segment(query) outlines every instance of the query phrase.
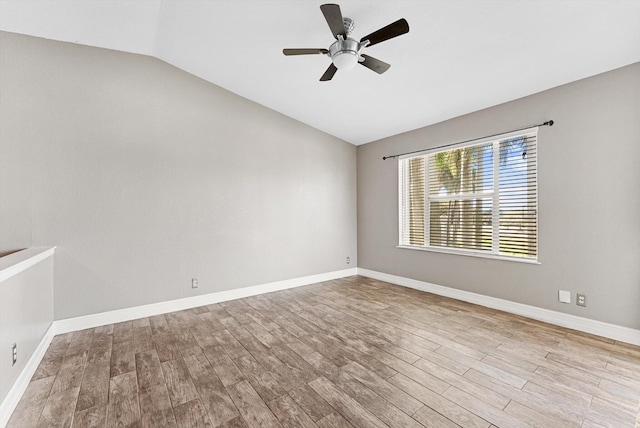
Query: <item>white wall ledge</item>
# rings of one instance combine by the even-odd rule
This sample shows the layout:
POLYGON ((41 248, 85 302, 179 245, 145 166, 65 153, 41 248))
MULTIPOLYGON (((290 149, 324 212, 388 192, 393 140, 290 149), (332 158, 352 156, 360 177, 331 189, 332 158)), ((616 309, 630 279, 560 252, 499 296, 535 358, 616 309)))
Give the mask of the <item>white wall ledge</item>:
POLYGON ((53 255, 56 247, 34 247, 16 252, 0 258, 0 283, 1 283, 33 266, 43 260, 53 255))

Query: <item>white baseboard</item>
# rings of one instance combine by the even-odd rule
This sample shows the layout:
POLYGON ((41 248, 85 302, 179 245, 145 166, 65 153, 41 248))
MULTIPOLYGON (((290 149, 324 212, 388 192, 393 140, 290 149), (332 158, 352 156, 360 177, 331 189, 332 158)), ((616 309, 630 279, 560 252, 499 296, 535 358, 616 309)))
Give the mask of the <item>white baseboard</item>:
POLYGON ((54 321, 47 331, 7 395, 0 405, 0 428, 5 426, 27 387, 54 336, 59 334, 176 311, 307 285, 354 275, 360 275, 387 282, 504 311, 561 326, 640 346, 640 330, 615 325, 492 297, 398 276, 361 268, 352 268, 344 270, 325 273, 203 295, 118 310, 78 317, 54 321))
POLYGON ((55 330, 53 322, 49 327, 38 345, 34 351, 4 399, 0 404, 0 427, 4 428, 8 422, 15 408, 22 397, 29 383, 46 352, 55 334, 55 330))
POLYGON ((357 268, 330 272, 252 286, 191 297, 128 308, 54 321, 55 329, 55 334, 61 334, 99 326, 132 320, 201 306, 267 293, 350 276, 357 274, 357 268))
POLYGON ((640 346, 640 330, 630 328, 572 315, 497 298, 439 285, 362 268, 358 268, 358 275, 364 276, 398 285, 407 287, 483 306, 534 319, 556 325, 640 346))
POLYGON ((331 280, 356 275, 357 268, 347 269, 268 283, 236 289, 151 304, 60 320, 53 321, 46 333, 5 398, 0 405, 0 428, 4 428, 20 400, 54 336, 60 334, 156 315, 217 303, 292 288, 331 280))

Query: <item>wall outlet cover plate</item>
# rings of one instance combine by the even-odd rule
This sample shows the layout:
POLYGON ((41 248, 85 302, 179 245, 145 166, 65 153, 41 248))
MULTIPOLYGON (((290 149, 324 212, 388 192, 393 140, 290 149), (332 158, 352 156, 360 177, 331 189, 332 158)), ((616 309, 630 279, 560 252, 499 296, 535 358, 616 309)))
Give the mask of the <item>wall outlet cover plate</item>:
POLYGON ((558 298, 560 302, 565 303, 571 303, 571 292, 569 291, 563 290, 559 290, 558 298))

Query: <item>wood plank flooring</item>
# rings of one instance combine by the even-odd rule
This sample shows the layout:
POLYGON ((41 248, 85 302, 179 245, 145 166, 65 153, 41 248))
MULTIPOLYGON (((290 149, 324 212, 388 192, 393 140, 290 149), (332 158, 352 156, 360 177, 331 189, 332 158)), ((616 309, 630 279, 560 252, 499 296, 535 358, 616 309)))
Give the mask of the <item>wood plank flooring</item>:
POLYGON ((640 428, 640 348, 489 309, 359 276, 353 277, 61 335, 55 337, 9 422, 9 427, 450 427, 636 427, 640 428))

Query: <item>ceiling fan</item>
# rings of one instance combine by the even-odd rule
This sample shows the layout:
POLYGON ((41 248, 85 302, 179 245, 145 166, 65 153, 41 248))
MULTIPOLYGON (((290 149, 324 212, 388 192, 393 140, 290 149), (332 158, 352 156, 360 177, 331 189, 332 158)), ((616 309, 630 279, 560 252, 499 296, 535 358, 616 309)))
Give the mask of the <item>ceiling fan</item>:
POLYGON ((322 4, 320 8, 336 41, 327 49, 320 48, 302 49, 283 49, 283 54, 287 56, 315 54, 326 54, 331 58, 332 63, 322 76, 319 81, 328 81, 332 79, 338 69, 345 70, 351 69, 358 63, 380 74, 388 70, 391 65, 362 53, 363 49, 409 32, 408 22, 403 18, 396 21, 362 38, 359 42, 349 37, 354 27, 354 22, 349 18, 343 17, 339 5, 335 4, 322 4))

